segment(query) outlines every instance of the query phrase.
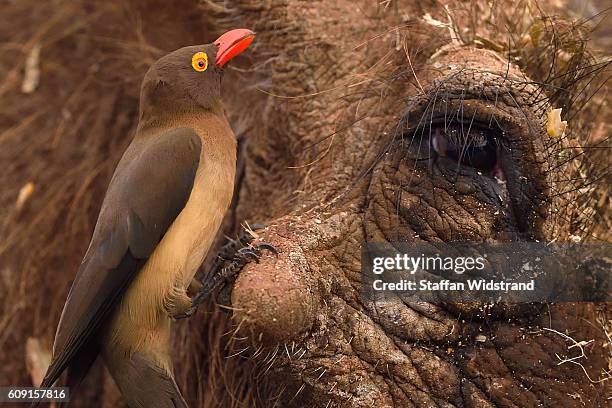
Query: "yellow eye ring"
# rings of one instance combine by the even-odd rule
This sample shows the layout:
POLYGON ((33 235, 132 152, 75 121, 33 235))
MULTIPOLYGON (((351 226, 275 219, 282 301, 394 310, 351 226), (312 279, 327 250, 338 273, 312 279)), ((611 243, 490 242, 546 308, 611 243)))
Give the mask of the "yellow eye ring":
POLYGON ((193 55, 192 60, 192 66, 195 71, 202 72, 206 70, 208 66, 208 57, 206 53, 202 52, 198 52, 193 55))

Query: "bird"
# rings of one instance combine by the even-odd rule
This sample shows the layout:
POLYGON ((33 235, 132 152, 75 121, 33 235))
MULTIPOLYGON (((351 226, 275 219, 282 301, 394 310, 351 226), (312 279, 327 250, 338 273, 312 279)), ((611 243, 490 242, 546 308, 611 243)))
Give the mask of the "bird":
POLYGON ((232 199, 236 166, 236 138, 226 117, 221 97, 221 80, 225 64, 245 50, 254 40, 255 33, 247 29, 234 29, 223 34, 212 44, 183 47, 160 58, 147 70, 141 85, 138 125, 133 138, 116 167, 103 201, 90 243, 71 287, 57 327, 51 362, 40 387, 51 387, 66 370, 68 386, 72 394, 100 355, 130 408, 188 407, 173 376, 171 357, 171 322, 192 309, 192 300, 187 292, 202 286, 195 276, 215 237, 232 199))

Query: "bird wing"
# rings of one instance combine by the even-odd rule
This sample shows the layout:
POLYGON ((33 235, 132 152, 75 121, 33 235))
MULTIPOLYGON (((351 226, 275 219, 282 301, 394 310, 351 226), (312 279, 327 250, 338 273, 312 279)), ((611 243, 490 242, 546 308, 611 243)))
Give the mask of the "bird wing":
POLYGON ((146 138, 135 139, 126 151, 116 169, 104 199, 91 242, 68 295, 57 330, 52 361, 41 386, 51 386, 81 350, 92 340, 92 336, 108 316, 146 260, 160 241, 167 230, 185 206, 192 190, 200 156, 201 141, 193 129, 179 128, 146 138))

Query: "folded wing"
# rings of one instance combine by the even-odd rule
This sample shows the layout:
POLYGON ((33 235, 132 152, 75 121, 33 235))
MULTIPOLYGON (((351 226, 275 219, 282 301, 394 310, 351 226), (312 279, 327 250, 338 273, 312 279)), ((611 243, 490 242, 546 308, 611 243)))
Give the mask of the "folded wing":
POLYGON ((90 245, 71 288, 60 319, 54 345, 53 359, 41 386, 50 387, 67 367, 77 369, 83 377, 96 357, 82 355, 85 350, 90 354, 95 348, 95 333, 107 318, 133 279, 186 204, 191 192, 199 162, 201 146, 200 138, 192 129, 180 128, 159 135, 135 139, 129 147, 117 167, 106 194, 90 245))

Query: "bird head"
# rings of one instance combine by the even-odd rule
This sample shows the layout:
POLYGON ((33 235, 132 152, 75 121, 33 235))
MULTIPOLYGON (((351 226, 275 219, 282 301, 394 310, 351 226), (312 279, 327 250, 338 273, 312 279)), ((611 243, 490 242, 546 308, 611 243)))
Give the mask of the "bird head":
POLYGON ((140 110, 141 118, 148 113, 187 111, 213 109, 220 105, 220 91, 221 79, 224 66, 232 59, 241 53, 252 43, 255 33, 247 29, 237 29, 226 32, 211 44, 184 47, 165 55, 154 63, 146 73, 142 83, 140 101, 140 110))

